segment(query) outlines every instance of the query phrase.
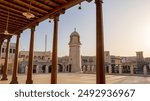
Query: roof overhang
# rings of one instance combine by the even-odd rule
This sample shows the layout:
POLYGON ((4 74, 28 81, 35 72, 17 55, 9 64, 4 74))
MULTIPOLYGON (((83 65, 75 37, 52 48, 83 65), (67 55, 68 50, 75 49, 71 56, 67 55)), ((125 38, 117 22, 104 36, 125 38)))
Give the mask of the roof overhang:
POLYGON ((8 21, 8 32, 14 35, 16 35, 26 29, 36 25, 37 24, 44 20, 53 16, 57 13, 61 13, 61 12, 66 10, 86 0, 0 0, 0 36, 1 36, 0 38, 6 36, 2 34, 5 32, 6 28, 7 21, 8 21), (35 18, 29 19, 27 19, 24 15, 23 17, 23 12, 28 12, 29 8, 30 8, 31 13, 35 15, 35 18), (9 20, 7 20, 8 17, 8 11, 9 13, 9 20))

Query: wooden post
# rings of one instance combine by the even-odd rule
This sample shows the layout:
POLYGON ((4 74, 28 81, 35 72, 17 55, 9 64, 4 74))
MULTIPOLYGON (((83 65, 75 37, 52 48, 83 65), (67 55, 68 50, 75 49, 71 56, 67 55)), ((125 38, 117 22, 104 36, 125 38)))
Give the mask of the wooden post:
POLYGON ((101 0, 95 0, 96 6, 96 83, 99 84, 105 84, 105 76, 104 61, 104 46, 103 31, 103 20, 102 5, 103 1, 101 0))
POLYGON ((5 62, 2 75, 2 79, 0 80, 8 80, 7 75, 8 70, 8 66, 9 54, 10 41, 11 37, 10 37, 8 38, 7 39, 7 46, 6 51, 5 62))
POLYGON ((31 29, 31 33, 30 42, 29 57, 28 64, 27 77, 26 84, 33 84, 32 76, 33 70, 33 61, 34 57, 33 59, 34 49, 34 37, 35 27, 34 25, 31 29))
POLYGON ((12 81, 11 80, 10 84, 18 84, 17 76, 18 66, 18 61, 19 47, 19 43, 20 35, 21 34, 17 35, 16 44, 15 55, 14 66, 13 70, 12 81))
POLYGON ((58 27, 59 15, 55 15, 57 16, 54 16, 54 27, 53 40, 53 45, 52 58, 52 62, 51 75, 51 84, 56 84, 57 82, 57 65, 58 61, 57 58, 57 54, 58 40, 58 27))
POLYGON ((1 57, 1 53, 3 52, 1 52, 3 41, 0 41, 0 64, 1 72, 2 74, 2 70, 1 63, 2 65, 1 57))
MULTIPOLYGON (((3 42, 1 40, 0 45, 0 63, 1 63, 1 54, 2 44, 3 42)), ((0 65, 1 65, 1 64, 0 64, 0 65)))

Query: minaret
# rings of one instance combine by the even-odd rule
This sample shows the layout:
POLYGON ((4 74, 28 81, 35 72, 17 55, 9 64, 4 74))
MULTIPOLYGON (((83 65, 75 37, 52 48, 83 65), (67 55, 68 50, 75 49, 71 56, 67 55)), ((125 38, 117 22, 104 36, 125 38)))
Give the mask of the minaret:
POLYGON ((81 43, 80 42, 80 37, 78 31, 77 33, 75 28, 74 32, 72 32, 70 36, 69 49, 69 56, 70 70, 71 68, 70 72, 81 72, 81 62, 80 47, 81 43))
POLYGON ((47 33, 45 36, 45 53, 47 50, 47 33))

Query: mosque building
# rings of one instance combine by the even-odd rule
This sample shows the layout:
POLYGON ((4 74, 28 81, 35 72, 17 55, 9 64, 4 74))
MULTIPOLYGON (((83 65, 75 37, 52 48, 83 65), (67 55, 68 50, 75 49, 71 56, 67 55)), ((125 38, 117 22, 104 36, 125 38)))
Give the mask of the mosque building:
MULTIPOLYGON (((81 56, 80 50, 81 44, 80 39, 80 35, 75 29, 70 35, 70 40, 68 44, 69 46, 69 56, 67 56, 59 57, 58 60, 57 72, 70 73, 96 73, 96 56, 81 56)), ((143 52, 141 51, 136 53, 137 56, 133 57, 123 57, 111 55, 109 51, 105 51, 104 53, 105 67, 105 72, 108 73, 112 74, 113 73, 119 73, 121 67, 121 73, 130 73, 131 71, 131 67, 135 68, 133 69, 138 71, 134 72, 137 73, 143 72, 143 67, 145 64, 146 62, 146 66, 149 68, 150 66, 149 58, 146 58, 144 61, 143 52)), ((52 63, 52 52, 50 51, 34 51, 33 69, 33 73, 51 73, 52 63)), ((27 73, 29 56, 29 51, 20 51, 19 54, 19 62, 18 73, 27 73)), ((11 43, 10 46, 10 53, 9 58, 8 73, 11 74, 12 72, 13 63, 15 52, 15 43, 11 43)), ((1 57, 0 69, 0 73, 2 72, 2 68, 4 64, 5 54, 6 46, 6 42, 4 42, 2 46, 1 57)), ((150 69, 147 69, 148 70, 150 71, 150 69)))

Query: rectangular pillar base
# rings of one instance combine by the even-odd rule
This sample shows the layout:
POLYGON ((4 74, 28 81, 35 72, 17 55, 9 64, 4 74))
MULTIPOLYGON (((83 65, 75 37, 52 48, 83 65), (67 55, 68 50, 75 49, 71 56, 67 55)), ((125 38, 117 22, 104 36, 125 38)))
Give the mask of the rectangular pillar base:
POLYGON ((11 81, 10 84, 18 84, 18 81, 11 81))
POLYGON ((11 82, 9 83, 12 84, 18 84, 18 80, 17 77, 13 77, 11 82))
POLYGON ((8 80, 7 75, 5 76, 3 76, 1 80, 8 80))
POLYGON ((33 84, 33 80, 28 80, 27 79, 26 84, 33 84))

